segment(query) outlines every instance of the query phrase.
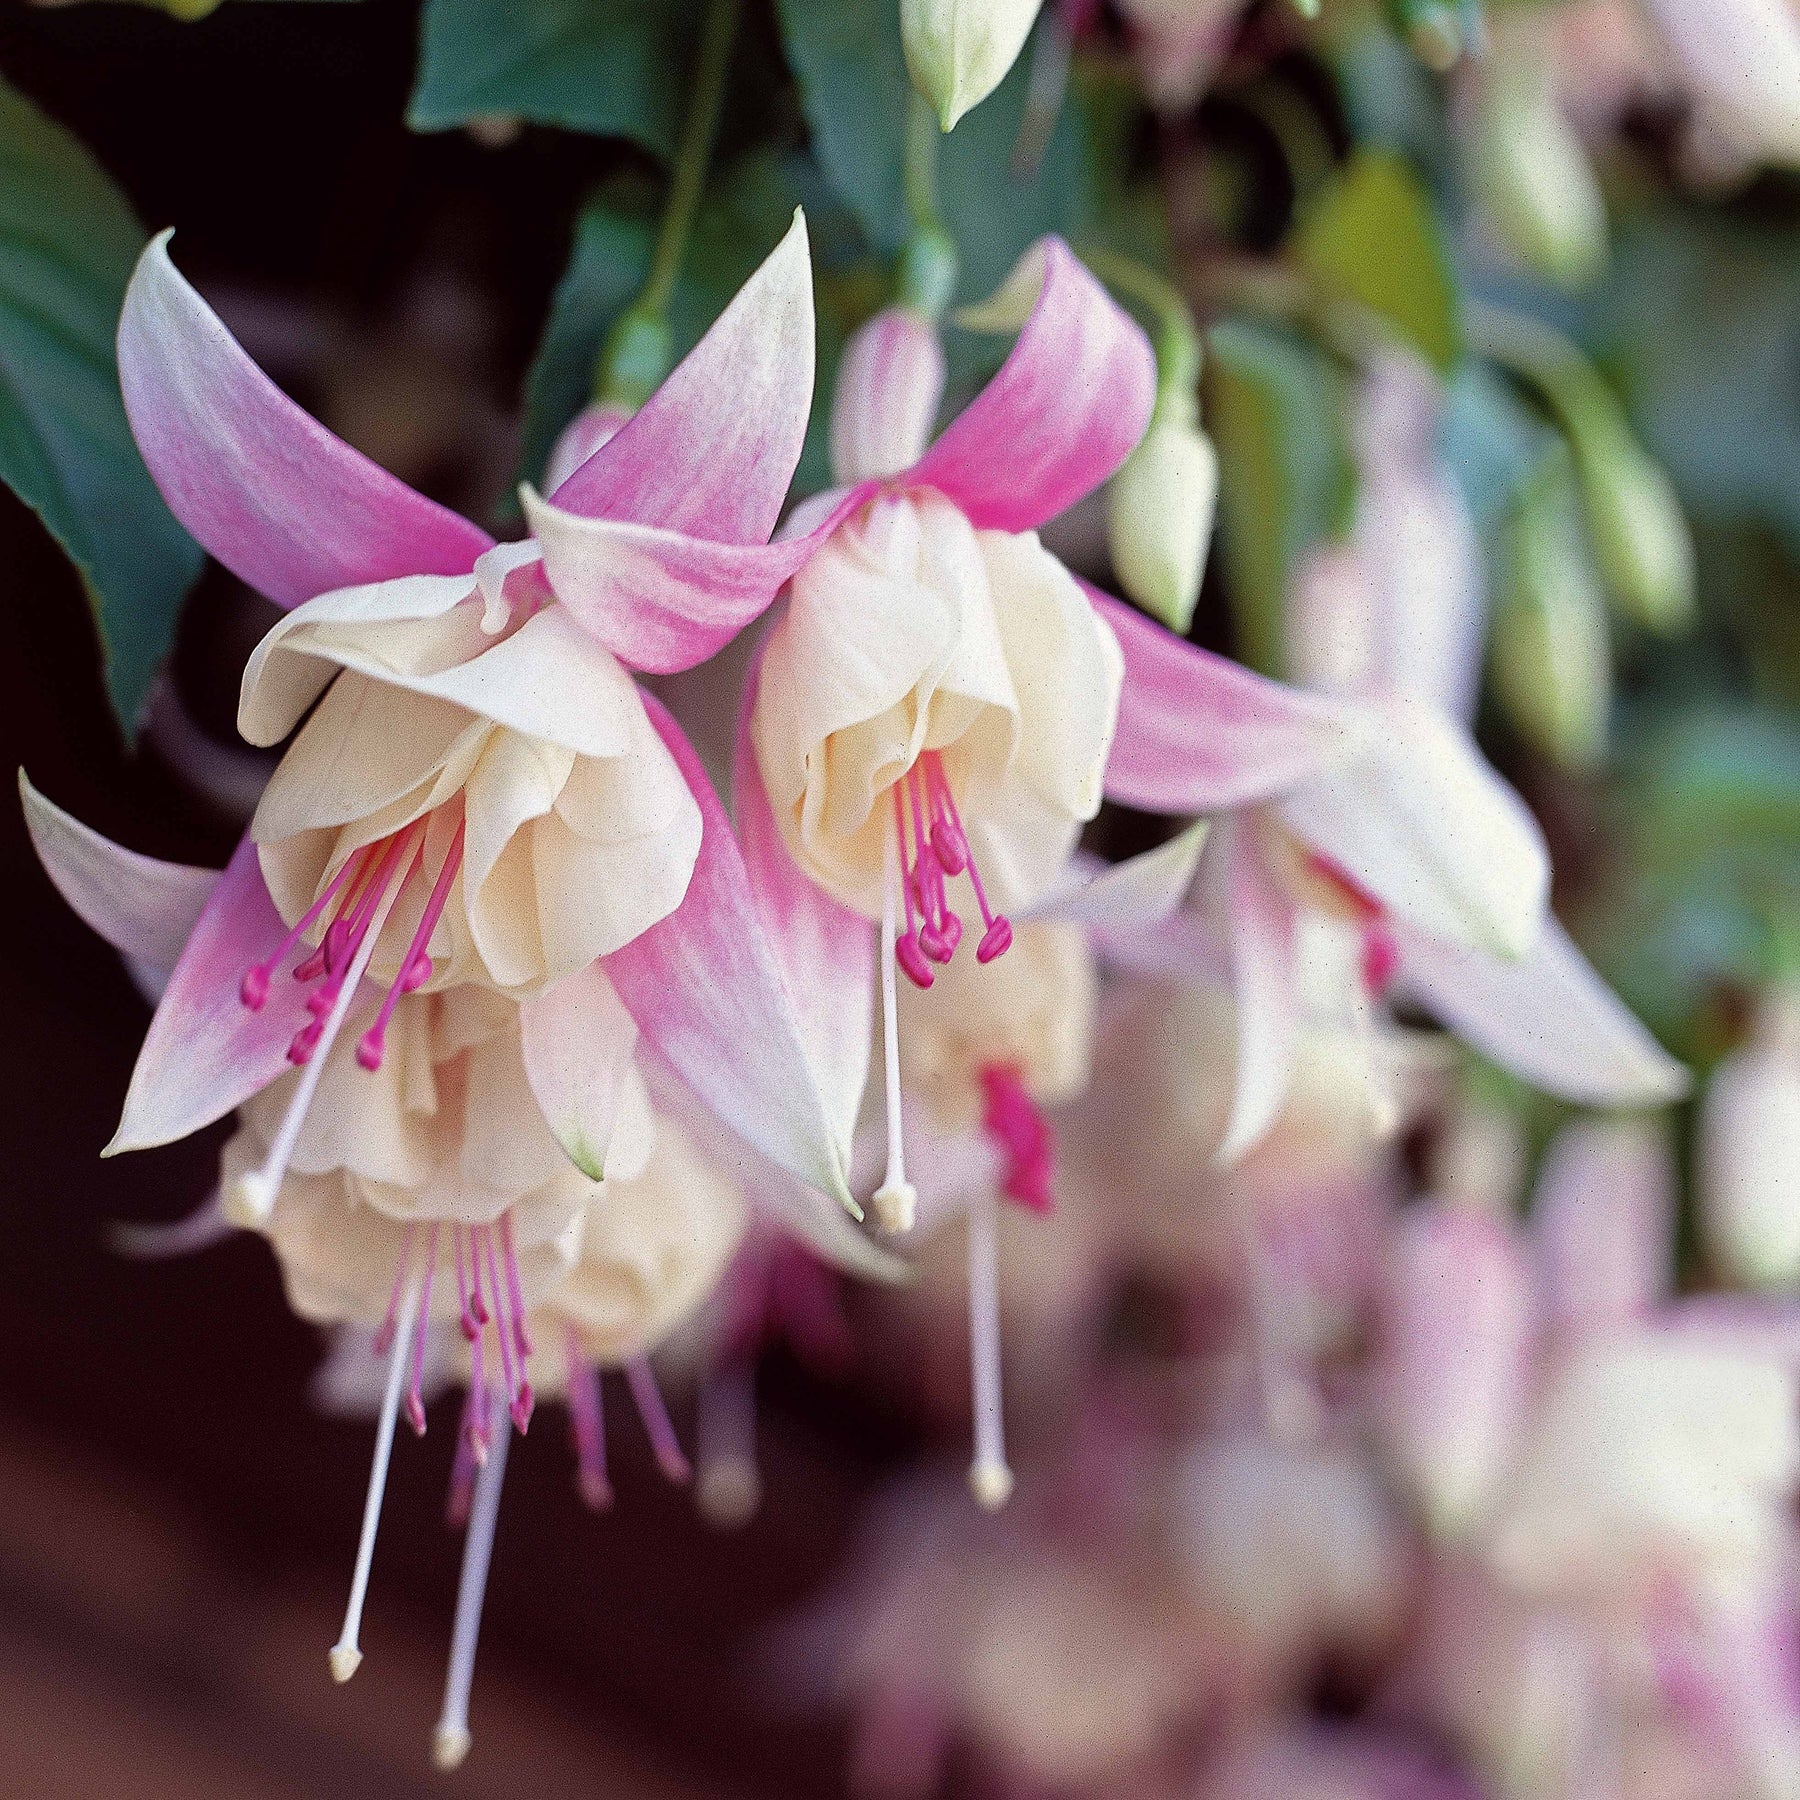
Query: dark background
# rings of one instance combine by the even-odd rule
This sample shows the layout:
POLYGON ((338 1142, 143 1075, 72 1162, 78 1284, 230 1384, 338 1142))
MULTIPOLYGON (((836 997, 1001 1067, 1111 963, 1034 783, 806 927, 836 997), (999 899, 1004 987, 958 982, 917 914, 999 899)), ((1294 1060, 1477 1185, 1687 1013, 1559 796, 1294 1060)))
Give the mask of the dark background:
MULTIPOLYGON (((245 1239, 175 1262, 127 1262, 106 1248, 106 1222, 179 1218, 211 1190, 220 1134, 107 1163, 96 1155, 112 1129, 148 1011, 110 951, 67 912, 34 863, 14 804, 0 808, 5 897, 0 1102, 7 1227, 0 1245, 0 1793, 411 1795, 440 1789, 429 1761, 460 1548, 441 1518, 452 1426, 447 1402, 423 1444, 400 1434, 364 1630, 367 1664, 344 1690, 326 1672, 347 1586, 368 1463, 369 1427, 320 1418, 305 1398, 318 1343, 286 1310, 267 1250, 245 1239)), ((39 10, 0 0, 0 71, 92 147, 152 229, 176 224, 175 258, 282 383, 358 445, 440 498, 483 516, 509 489, 512 413, 582 191, 622 153, 596 142, 529 130, 504 149, 404 129, 418 21, 403 0, 337 5, 232 4, 194 27, 122 4, 39 10)), ((721 1537, 658 1478, 629 1409, 610 1409, 618 1507, 596 1519, 575 1500, 560 1410, 547 1409, 510 1467, 472 1709, 476 1748, 452 1788, 505 1794, 837 1793, 843 1746, 757 1656, 765 1625, 829 1576, 863 1491, 910 1446, 911 1431, 860 1383, 822 1383, 777 1354, 762 1372, 765 1510, 746 1532, 721 1537)), ((77 815, 138 850, 216 866, 234 841, 256 764, 228 746, 239 667, 267 617, 220 569, 210 567, 185 613, 172 676, 141 751, 128 754, 107 707, 80 584, 30 514, 0 492, 0 757, 77 815)))

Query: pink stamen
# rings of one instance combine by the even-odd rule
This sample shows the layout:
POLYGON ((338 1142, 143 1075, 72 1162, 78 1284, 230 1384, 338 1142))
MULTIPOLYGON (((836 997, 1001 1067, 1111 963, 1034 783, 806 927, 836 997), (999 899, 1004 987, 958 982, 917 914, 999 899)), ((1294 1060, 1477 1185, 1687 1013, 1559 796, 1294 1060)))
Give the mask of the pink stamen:
POLYGON ((640 1356, 626 1364, 626 1373, 631 1394, 649 1438, 658 1464, 667 1479, 678 1485, 685 1485, 691 1477, 691 1467, 680 1447, 673 1424, 647 1359, 640 1356))
POLYGON ((466 1395, 458 1430, 446 1502, 446 1522, 451 1529, 460 1530, 468 1524, 478 1460, 475 1449, 476 1390, 472 1376, 471 1387, 466 1395))
POLYGON ((459 1326, 466 1340, 473 1343, 479 1335, 479 1326, 471 1311, 468 1275, 464 1260, 464 1228, 459 1225, 452 1225, 452 1244, 459 1299, 459 1326))
POLYGON ((522 1353, 515 1361, 516 1329, 508 1322, 506 1293, 502 1286, 494 1243, 495 1231, 489 1227, 481 1230, 489 1289, 494 1299, 493 1320, 502 1363, 502 1372, 510 1399, 509 1408, 514 1422, 522 1435, 527 1431, 536 1398, 524 1371, 522 1353))
MULTIPOLYGON (((386 1029, 402 994, 416 990, 431 973, 431 960, 424 950, 441 916, 463 856, 465 825, 460 822, 397 976, 385 996, 375 1020, 358 1044, 357 1056, 360 1066, 371 1071, 379 1068, 384 1057, 386 1029)), ((409 882, 423 865, 424 843, 422 838, 407 878, 409 882)))
POLYGON ((427 1236, 420 1305, 415 1326, 411 1383, 406 1402, 407 1415, 416 1435, 423 1436, 426 1430, 426 1416, 422 1393, 424 1362, 432 1287, 438 1255, 440 1225, 434 1220, 427 1236))
POLYGON ((1004 1166, 1001 1185, 1003 1193, 1036 1213, 1045 1214, 1053 1208, 1054 1134, 1025 1090, 1018 1070, 1012 1066, 989 1064, 979 1070, 984 1099, 983 1128, 1003 1154, 1004 1166))
POLYGON ((470 1453, 477 1467, 485 1465, 491 1442, 491 1423, 487 1402, 488 1392, 485 1379, 485 1360, 482 1338, 479 1332, 470 1342, 471 1367, 469 1392, 472 1408, 465 1421, 470 1453))
POLYGON ((949 788, 939 754, 931 751, 924 759, 926 787, 931 799, 933 845, 940 863, 947 874, 953 876, 962 873, 968 862, 968 846, 959 821, 954 815, 953 805, 947 805, 949 788))
POLYGON ((1385 917, 1386 909, 1382 902, 1365 888, 1333 859, 1318 851, 1309 849, 1305 853, 1305 865, 1310 872, 1333 888, 1349 909, 1365 925, 1377 923, 1385 917))
POLYGON ((597 1368, 583 1356, 575 1330, 569 1329, 566 1339, 567 1396, 572 1438, 578 1465, 577 1488, 585 1504, 594 1511, 605 1511, 613 1504, 613 1493, 607 1473, 602 1391, 597 1368))
POLYGON ((240 1000, 252 1011, 260 1010, 267 998, 271 977, 280 964, 336 897, 361 859, 353 854, 301 919, 289 932, 273 955, 246 971, 240 986, 240 1000))
POLYGON ((929 989, 934 979, 933 972, 919 945, 912 884, 907 874, 908 843, 902 783, 893 783, 895 827, 906 919, 906 932, 897 938, 894 953, 897 964, 920 989, 929 989))
POLYGON ((533 1345, 528 1330, 511 1214, 509 1210, 499 1219, 504 1269, 513 1318, 514 1338, 522 1366, 533 1352, 533 1345))
POLYGON ((416 1224, 408 1224, 403 1232, 392 1285, 386 1311, 375 1335, 373 1346, 376 1356, 385 1356, 392 1347, 416 1229, 416 1224))
POLYGON ((1013 942, 1013 928, 1005 916, 994 912, 990 907, 948 780, 939 768, 937 772, 937 792, 953 834, 953 846, 974 890, 984 927, 984 934, 977 947, 977 961, 986 964, 1005 952, 1013 942))
POLYGON ((1378 999, 1386 994, 1398 971, 1399 953, 1395 939, 1385 923, 1377 921, 1365 925, 1362 935, 1362 975, 1365 987, 1372 998, 1378 999))

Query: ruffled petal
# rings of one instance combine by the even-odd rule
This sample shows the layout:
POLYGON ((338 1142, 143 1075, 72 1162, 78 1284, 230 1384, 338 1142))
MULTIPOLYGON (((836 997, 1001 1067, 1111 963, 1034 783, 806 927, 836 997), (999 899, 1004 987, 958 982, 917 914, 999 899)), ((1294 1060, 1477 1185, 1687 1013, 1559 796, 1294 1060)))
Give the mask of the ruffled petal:
POLYGON ((1147 810, 1180 815, 1221 812, 1270 799, 1319 774, 1359 742, 1365 725, 1357 713, 1265 679, 1181 639, 1119 601, 1083 583, 1089 597, 1117 637, 1124 659, 1124 684, 1105 786, 1109 798, 1147 810))
POLYGON ((780 515, 803 445, 811 408, 815 358, 812 277, 805 217, 797 211, 789 232, 696 346, 641 409, 550 495, 557 507, 572 514, 622 521, 737 545, 766 544, 780 515))
POLYGON ((1400 988, 1483 1054, 1539 1088, 1579 1103, 1597 1106, 1645 1106, 1672 1103, 1689 1090, 1688 1071, 1667 1054, 1600 979, 1553 916, 1547 916, 1539 936, 1523 958, 1508 961, 1438 939, 1394 922, 1400 988))
POLYGON ((1145 335, 1060 239, 1051 236, 1027 253, 1041 264, 1041 286, 1024 328, 1000 371, 899 483, 934 487, 956 503, 978 527, 1015 532, 1032 530, 1074 504, 1114 474, 1146 431, 1154 406, 1155 360, 1145 335))
POLYGON ((715 653, 766 610, 782 586, 811 559, 835 525, 867 497, 864 488, 844 494, 822 523, 804 536, 766 545, 714 541, 655 526, 584 515, 545 501, 527 486, 521 495, 528 522, 542 550, 544 575, 555 595, 586 631, 630 666, 659 674, 691 668, 715 653))
POLYGON ((19 786, 29 836, 47 875, 74 912, 115 949, 162 973, 173 969, 221 877, 218 871, 159 861, 116 845, 44 798, 20 769, 19 786))
POLYGON ((871 923, 830 896, 799 869, 786 848, 763 781, 749 732, 762 666, 759 652, 747 676, 739 718, 733 769, 734 814, 753 901, 786 977, 810 1065, 820 1085, 845 1168, 867 1078, 872 1044, 875 982, 875 930, 871 923))
POLYGON ((638 1030, 598 963, 564 979, 520 1008, 525 1074, 547 1125, 573 1163, 593 1181, 605 1179, 609 1152, 634 1064, 638 1030))
POLYGON ((181 1139, 233 1110, 285 1071, 288 1044, 311 1017, 305 1006, 306 988, 286 977, 294 962, 312 952, 304 945, 272 976, 266 1003, 256 1012, 241 1004, 240 985, 247 969, 272 953, 287 932, 263 881, 255 844, 242 840, 202 911, 153 1018, 131 1079, 119 1128, 103 1155, 145 1148, 181 1139))
POLYGON ((662 704, 646 696, 651 721, 676 760, 700 807, 704 828, 699 855, 685 899, 675 912, 605 959, 607 973, 642 1033, 693 1091, 737 1133, 779 1165, 853 1209, 830 1112, 809 1064, 798 1012, 760 918, 742 854, 695 751, 662 704))
POLYGON ((287 397, 260 371, 170 261, 165 231, 145 249, 126 294, 118 334, 119 371, 125 406, 144 459, 175 516, 211 554, 278 605, 289 607, 336 588, 417 573, 464 574, 493 541, 480 528, 426 499, 330 433, 287 397))

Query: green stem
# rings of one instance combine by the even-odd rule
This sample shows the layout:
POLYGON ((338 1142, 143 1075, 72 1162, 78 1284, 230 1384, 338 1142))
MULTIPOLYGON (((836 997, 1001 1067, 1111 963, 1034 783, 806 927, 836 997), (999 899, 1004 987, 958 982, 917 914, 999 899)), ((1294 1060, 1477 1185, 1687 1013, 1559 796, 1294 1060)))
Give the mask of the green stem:
POLYGON ((710 0, 702 27, 690 104, 673 166, 668 196, 646 277, 639 294, 608 335, 599 360, 595 386, 597 398, 635 408, 650 396, 673 362, 673 343, 666 317, 703 191, 726 87, 731 52, 742 0, 710 0))
POLYGON ((903 197, 910 224, 909 238, 902 255, 897 283, 900 302, 935 324, 941 318, 955 291, 958 274, 958 256, 954 241, 941 218, 938 195, 939 123, 929 103, 916 93, 911 96, 904 147, 903 197))
POLYGON ((1468 331, 1472 347, 1534 389, 1561 426, 1579 456, 1613 448, 1630 438, 1630 431, 1615 397, 1591 362, 1571 340, 1542 321, 1477 302, 1467 310, 1468 331))
POLYGON ((1201 345, 1192 310, 1184 294, 1171 281, 1136 260, 1104 248, 1094 247, 1083 250, 1083 260, 1113 290, 1143 305, 1155 322, 1155 347, 1158 375, 1158 412, 1184 408, 1191 414, 1200 373, 1201 345))

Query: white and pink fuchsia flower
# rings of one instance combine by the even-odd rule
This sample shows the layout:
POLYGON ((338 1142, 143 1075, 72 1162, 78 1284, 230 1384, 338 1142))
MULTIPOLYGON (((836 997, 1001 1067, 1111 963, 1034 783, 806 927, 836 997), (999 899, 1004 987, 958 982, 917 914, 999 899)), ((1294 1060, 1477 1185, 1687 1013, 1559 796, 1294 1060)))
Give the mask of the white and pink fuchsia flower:
MULTIPOLYGON (((1204 814, 1272 797, 1338 754, 1354 729, 1343 710, 1293 694, 1191 646, 1110 598, 1084 588, 1039 542, 1035 529, 1107 480, 1141 437, 1154 403, 1154 358, 1142 333, 1058 239, 1031 251, 996 302, 1024 325, 1000 373, 929 446, 944 367, 931 327, 902 308, 879 314, 850 345, 833 408, 839 488, 800 509, 785 547, 803 554, 748 682, 736 764, 736 820, 764 915, 786 958, 832 1113, 848 1142, 868 1074, 874 990, 882 991, 890 1163, 875 1202, 885 1224, 903 1226, 913 1207, 900 1136, 895 970, 923 988, 960 952, 988 964, 1012 943, 1012 911, 1041 900, 1067 866, 1080 829, 1107 796, 1170 813, 1204 814), (961 905, 979 915, 966 946, 961 905)), ((576 579, 595 537, 590 523, 540 505, 531 514, 554 586, 576 579)))
MULTIPOLYGON (((148 464, 178 517, 225 564, 288 611, 246 669, 240 724, 253 741, 274 742, 304 719, 243 843, 192 924, 140 1057, 112 1152, 172 1141, 224 1115, 295 1063, 305 1069, 292 1117, 236 1198, 247 1215, 268 1210, 328 1052, 367 979, 387 991, 356 1045, 363 1066, 377 1068, 400 996, 471 981, 519 1000, 529 1082, 560 1142, 590 1175, 599 1172, 634 1034, 640 1027, 695 1091, 763 1150, 824 1191, 848 1196, 778 967, 755 918, 744 868, 724 815, 679 727, 628 673, 701 661, 769 603, 798 557, 768 543, 802 442, 812 389, 814 319, 804 222, 784 241, 650 402, 565 481, 557 499, 608 552, 608 578, 552 592, 532 543, 505 545, 410 490, 323 430, 259 372, 169 261, 164 238, 146 250, 124 305, 119 358, 127 406, 148 464)), ((131 870, 119 868, 117 900, 129 908, 131 870)))

